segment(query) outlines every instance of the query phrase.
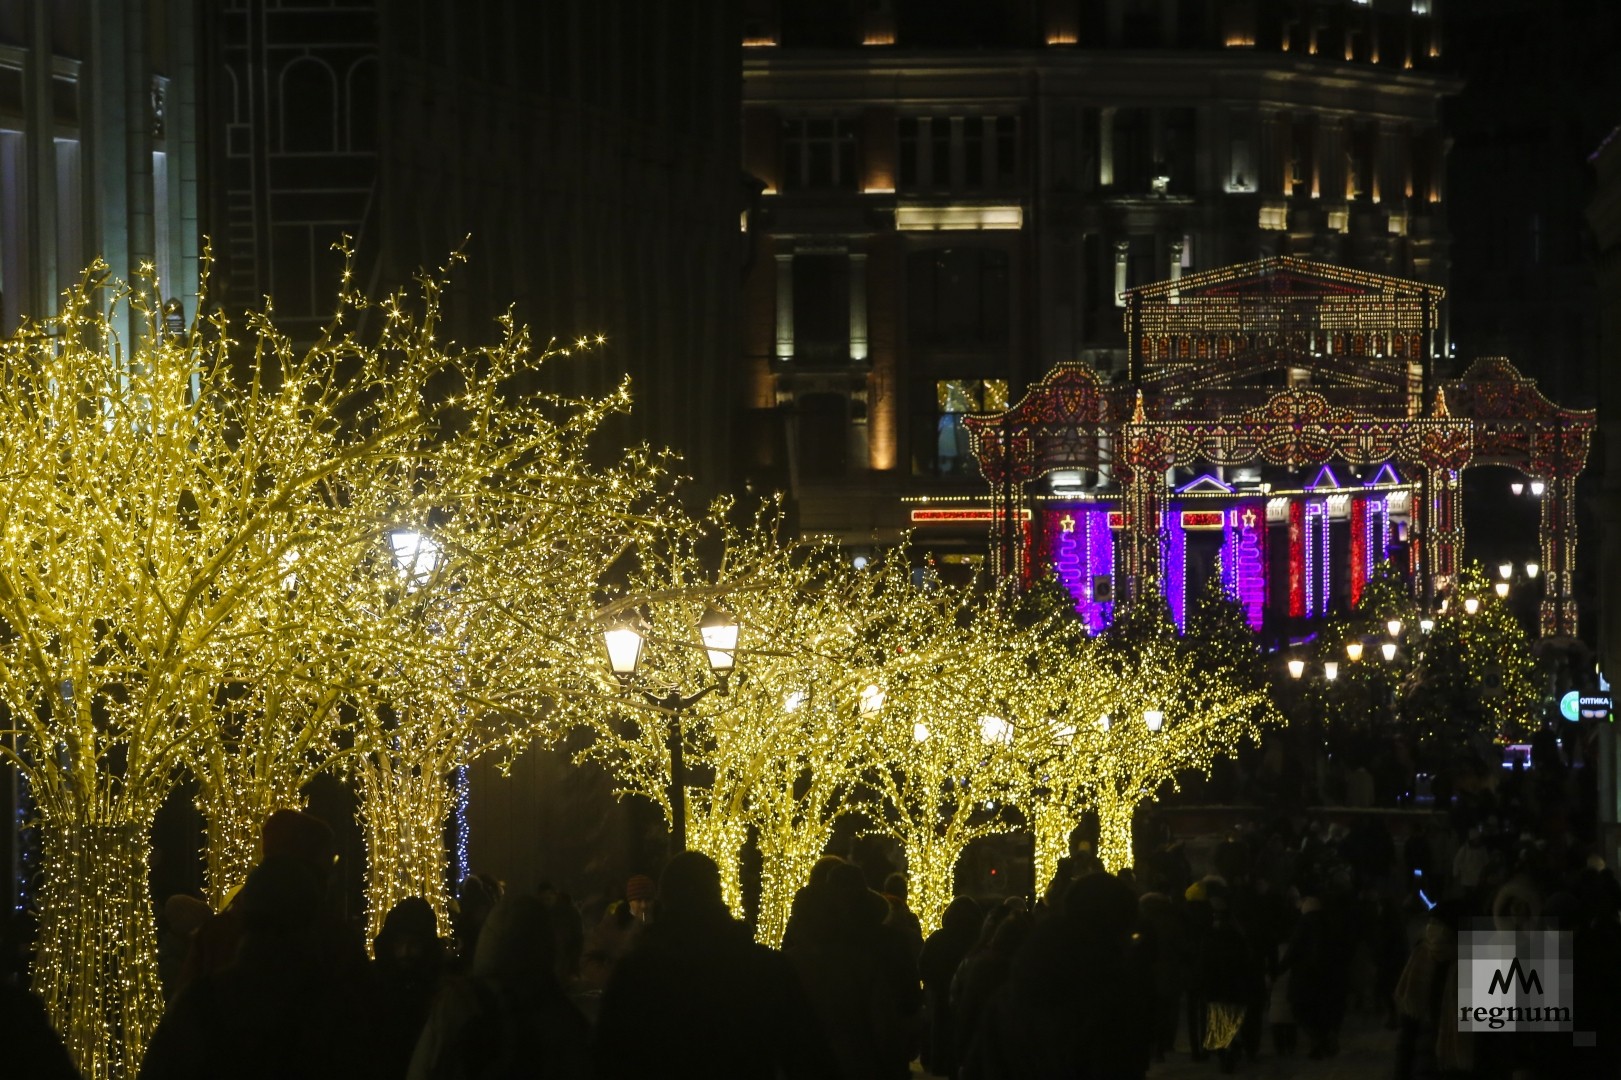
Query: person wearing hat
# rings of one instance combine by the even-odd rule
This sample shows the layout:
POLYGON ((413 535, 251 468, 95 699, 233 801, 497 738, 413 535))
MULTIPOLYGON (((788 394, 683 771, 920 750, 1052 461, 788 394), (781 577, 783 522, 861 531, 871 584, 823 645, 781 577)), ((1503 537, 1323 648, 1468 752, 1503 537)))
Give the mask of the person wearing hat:
POLYGON ((632 918, 641 923, 646 923, 652 914, 653 906, 657 898, 657 884, 649 875, 637 874, 627 880, 625 892, 627 907, 632 918))

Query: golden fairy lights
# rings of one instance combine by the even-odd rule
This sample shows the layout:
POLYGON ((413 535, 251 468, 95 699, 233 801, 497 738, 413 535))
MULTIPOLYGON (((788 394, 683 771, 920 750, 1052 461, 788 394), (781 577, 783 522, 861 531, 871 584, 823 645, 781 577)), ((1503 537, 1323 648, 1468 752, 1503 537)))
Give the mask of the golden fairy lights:
POLYGON ((399 899, 420 895, 445 916, 450 778, 465 763, 588 731, 581 757, 607 765, 620 792, 650 797, 672 819, 684 807, 689 840, 721 865, 728 902, 741 908, 740 856, 752 837, 761 859, 760 939, 780 942, 793 898, 847 814, 904 848, 914 906, 928 929, 937 925, 965 847, 990 833, 1030 827, 1047 877, 1082 812, 1097 811, 1111 868, 1129 860, 1131 811, 1183 768, 1202 768, 1251 729, 1252 699, 1169 651, 1145 650, 1124 668, 1057 616, 1035 617, 998 591, 943 585, 904 548, 857 568, 829 542, 782 540, 771 507, 743 526, 724 502, 699 523, 675 509, 663 459, 640 450, 608 458, 593 442, 605 418, 629 406, 628 387, 600 400, 519 391, 543 361, 593 344, 535 348, 524 328, 503 318, 494 344, 467 350, 435 338, 444 272, 377 303, 378 329, 364 340, 349 329, 368 302, 347 289, 322 339, 300 350, 260 313, 235 328, 221 315, 168 335, 144 292, 100 280, 98 266, 51 321, 0 340, 0 624, 0 690, 10 721, 0 751, 27 778, 41 830, 45 871, 35 983, 83 1072, 94 1080, 133 1076, 160 1010, 147 870, 152 820, 183 775, 195 778, 207 829, 207 888, 214 907, 225 906, 258 857, 258 829, 273 809, 300 806, 307 782, 326 771, 354 784, 366 846, 369 931, 399 899), (700 641, 703 610, 718 602, 739 619, 738 675, 678 715, 625 692, 599 659, 601 619, 638 612, 648 625, 641 680, 649 690, 693 689, 712 677, 700 641), (143 330, 139 340, 113 350, 108 312, 123 304, 143 330), (672 791, 672 738, 682 748, 684 785, 672 791))
POLYGON ((222 905, 256 857, 257 828, 272 808, 298 804, 303 783, 324 768, 357 778, 375 879, 406 878, 397 891, 372 887, 374 902, 413 892, 444 906, 441 769, 521 741, 569 694, 599 691, 578 660, 592 624, 597 577, 623 550, 659 531, 658 462, 637 451, 606 467, 588 464, 588 442, 601 420, 629 402, 625 389, 603 400, 573 400, 510 389, 549 355, 508 319, 495 345, 471 351, 435 343, 440 279, 423 277, 415 294, 388 297, 377 336, 361 341, 346 328, 365 301, 347 293, 319 343, 297 350, 264 315, 248 316, 241 341, 222 315, 166 334, 146 288, 107 282, 99 265, 68 293, 60 316, 0 340, 0 420, 6 432, 0 476, 0 687, 9 720, 0 752, 27 778, 41 832, 45 870, 35 983, 82 1071, 96 1080, 133 1076, 160 1009, 146 871, 153 815, 186 771, 196 777, 208 828, 210 899, 222 905), (403 528, 430 536, 441 557, 431 573, 399 574, 389 537, 403 528), (114 349, 109 311, 123 306, 141 333, 114 349), (522 662, 521 682, 496 660, 522 662))

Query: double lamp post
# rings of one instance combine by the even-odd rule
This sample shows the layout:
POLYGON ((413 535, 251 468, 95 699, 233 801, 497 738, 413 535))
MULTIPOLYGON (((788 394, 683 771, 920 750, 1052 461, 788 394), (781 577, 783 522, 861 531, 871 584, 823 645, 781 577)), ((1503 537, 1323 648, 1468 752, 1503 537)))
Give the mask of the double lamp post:
POLYGON ((677 852, 687 850, 686 772, 681 714, 715 690, 726 695, 736 663, 736 650, 740 626, 734 616, 710 605, 699 620, 699 630, 709 666, 716 680, 690 693, 684 693, 676 685, 660 691, 634 685, 648 632, 640 616, 634 614, 615 620, 604 627, 603 634, 610 671, 627 690, 634 689, 647 703, 663 712, 668 718, 667 745, 670 762, 669 798, 673 849, 677 852))

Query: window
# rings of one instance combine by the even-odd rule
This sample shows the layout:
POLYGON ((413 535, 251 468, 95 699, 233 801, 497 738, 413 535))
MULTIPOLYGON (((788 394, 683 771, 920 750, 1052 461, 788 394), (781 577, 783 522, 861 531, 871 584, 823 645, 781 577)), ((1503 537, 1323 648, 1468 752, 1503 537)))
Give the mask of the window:
POLYGON ((854 120, 829 118, 801 118, 786 120, 783 125, 784 167, 784 185, 787 190, 855 188, 857 172, 855 128, 854 120))
POLYGON ((336 78, 331 68, 321 60, 306 56, 295 60, 282 69, 279 78, 281 113, 281 150, 288 152, 330 152, 337 147, 337 89, 336 78))
POLYGON ((972 471, 972 456, 968 432, 962 423, 963 416, 971 413, 998 412, 1007 409, 1007 384, 1005 380, 977 379, 973 380, 941 380, 936 382, 936 414, 933 426, 933 462, 930 468, 926 455, 922 456, 921 471, 943 476, 969 475, 972 471))
POLYGON ((850 358, 850 291, 848 254, 841 253, 795 254, 793 265, 794 358, 799 361, 813 363, 847 363, 850 358))
POLYGON ((802 477, 809 479, 822 479, 843 476, 847 472, 849 431, 848 404, 844 395, 836 393, 812 393, 801 396, 798 402, 799 450, 799 470, 802 477))
POLYGON ((1009 294, 1008 257, 1005 251, 987 248, 946 248, 912 252, 907 263, 909 332, 913 344, 969 347, 1006 344, 1009 334, 1009 294))
POLYGON ((1296 118, 1291 126, 1291 151, 1288 180, 1290 193, 1294 195, 1306 195, 1311 191, 1313 167, 1315 158, 1312 125, 1308 118, 1296 118))
POLYGON ((31 291, 29 285, 31 248, 27 241, 29 195, 25 136, 22 131, 0 130, 0 332, 10 333, 27 314, 43 314, 30 308, 31 291))
POLYGON ((903 117, 898 120, 899 171, 898 189, 902 191, 976 191, 1012 187, 1018 184, 1019 146, 1018 118, 1010 116, 933 117, 903 117))

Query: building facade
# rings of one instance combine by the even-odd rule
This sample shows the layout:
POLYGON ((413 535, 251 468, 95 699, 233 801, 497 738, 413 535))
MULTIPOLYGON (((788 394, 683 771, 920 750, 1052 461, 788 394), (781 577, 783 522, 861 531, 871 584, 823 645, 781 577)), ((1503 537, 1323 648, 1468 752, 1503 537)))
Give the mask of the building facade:
MULTIPOLYGON (((312 340, 331 313, 343 264, 331 247, 347 233, 355 254, 355 283, 369 295, 409 286, 419 270, 445 267, 458 249, 466 255, 443 296, 442 339, 473 344, 496 340, 498 317, 508 309, 534 332, 538 347, 604 334, 607 345, 541 369, 546 390, 607 394, 629 375, 633 412, 608 420, 599 446, 604 455, 643 443, 682 455, 671 469, 697 480, 683 489, 699 503, 730 484, 734 462, 731 385, 746 250, 739 224, 748 191, 739 167, 741 22, 737 0, 649 3, 636 0, 497 0, 455 4, 424 0, 221 0, 209 7, 208 134, 217 292, 235 313, 273 297, 278 325, 300 340, 312 340)), ((520 883, 542 876, 580 896, 654 863, 642 848, 662 844, 662 827, 638 809, 617 801, 602 770, 573 767, 563 753, 537 750, 514 762, 509 780, 496 764, 474 766, 463 822, 470 822, 472 867, 520 883)), ((352 876, 364 862, 345 790, 310 791, 312 806, 334 823, 352 876)))
POLYGON ((133 282, 144 263, 151 263, 161 278, 164 298, 178 300, 186 318, 195 313, 199 239, 196 109, 196 5, 189 0, 5 0, 0 3, 0 331, 10 332, 24 321, 54 315, 61 291, 76 282, 93 259, 103 257, 115 277, 133 282))
MULTIPOLYGON (((1601 673, 1613 684, 1621 675, 1621 130, 1618 126, 1589 157, 1597 179, 1587 213, 1596 249, 1598 348, 1596 382, 1600 392, 1597 414, 1604 455, 1597 515, 1600 523, 1598 660, 1601 673)), ((1612 726, 1602 729, 1599 819, 1606 825, 1606 855, 1613 860, 1621 860, 1621 756, 1612 726)))
MULTIPOLYGON (((25 323, 55 315, 62 291, 79 282, 87 267, 100 256, 115 278, 134 282, 145 263, 158 273, 164 298, 177 303, 182 318, 195 314, 199 268, 198 171, 196 115, 196 5, 189 0, 0 0, 0 334, 8 335, 25 323)), ((24 816, 28 800, 14 769, 0 769, 0 801, 18 827, 0 829, 0 864, 5 865, 5 899, 10 907, 26 904, 37 871, 37 841, 24 816)), ((131 340, 128 318, 114 312, 119 341, 131 340)))
POLYGON ((746 192, 738 166, 740 18, 736 2, 644 5, 627 1, 451 4, 422 0, 224 0, 210 9, 207 36, 221 45, 208 61, 210 163, 218 178, 210 203, 219 293, 236 311, 274 298, 278 324, 299 339, 313 339, 331 312, 342 266, 332 246, 348 234, 356 254, 356 283, 369 294, 408 285, 419 269, 444 267, 458 249, 466 255, 445 296, 444 333, 454 341, 488 341, 507 306, 544 342, 607 335, 607 347, 592 361, 555 365, 546 373, 551 389, 609 393, 628 372, 635 406, 613 437, 678 450, 686 471, 710 492, 730 481, 732 404, 720 388, 739 347, 735 333, 744 252, 738 224, 746 192))
POLYGON ((982 490, 961 417, 999 409, 1056 364, 1081 361, 1109 376, 1126 377, 1125 291, 1135 286, 1255 258, 1293 256, 1443 285, 1449 272, 1440 101, 1456 85, 1441 73, 1442 27, 1432 3, 1079 0, 972 4, 872 3, 833 19, 825 5, 759 0, 744 11, 744 165, 764 189, 749 221, 755 253, 746 293, 746 409, 754 420, 753 466, 793 492, 802 529, 837 533, 850 543, 890 539, 915 521, 926 543, 950 559, 972 559, 984 546, 984 522, 940 510, 982 490))

